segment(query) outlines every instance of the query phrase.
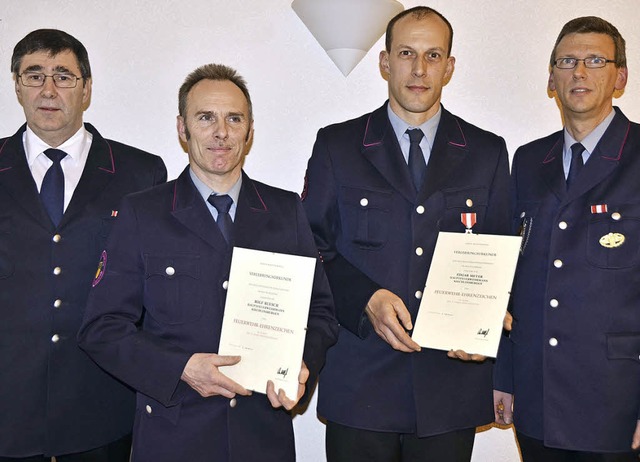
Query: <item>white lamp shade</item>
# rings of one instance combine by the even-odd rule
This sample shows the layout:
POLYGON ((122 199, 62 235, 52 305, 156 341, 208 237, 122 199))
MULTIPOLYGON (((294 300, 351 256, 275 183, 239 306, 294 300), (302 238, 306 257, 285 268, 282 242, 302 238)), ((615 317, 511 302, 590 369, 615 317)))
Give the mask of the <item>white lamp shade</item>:
POLYGON ((403 5, 395 0, 293 0, 292 8, 326 52, 344 76, 348 75, 361 60, 385 31, 386 25, 391 18, 404 9, 403 5))

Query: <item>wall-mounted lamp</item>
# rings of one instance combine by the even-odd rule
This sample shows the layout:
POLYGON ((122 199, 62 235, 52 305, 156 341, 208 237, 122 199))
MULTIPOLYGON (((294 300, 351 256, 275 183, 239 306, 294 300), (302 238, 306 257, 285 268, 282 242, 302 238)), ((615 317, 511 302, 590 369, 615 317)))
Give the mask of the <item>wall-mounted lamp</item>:
POLYGON ((366 54, 385 31, 388 21, 395 15, 404 9, 403 5, 395 0, 293 0, 292 8, 343 74, 347 76, 366 54))

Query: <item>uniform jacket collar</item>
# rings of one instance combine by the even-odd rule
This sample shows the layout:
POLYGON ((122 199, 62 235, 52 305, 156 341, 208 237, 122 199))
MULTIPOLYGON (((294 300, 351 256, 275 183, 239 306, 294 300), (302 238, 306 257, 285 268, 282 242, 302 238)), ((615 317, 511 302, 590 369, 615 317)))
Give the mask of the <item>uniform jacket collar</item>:
MULTIPOLYGON (((4 140, 0 146, 0 187, 4 187, 13 198, 15 202, 19 204, 44 227, 50 230, 55 229, 41 203, 35 182, 28 166, 22 140, 23 134, 26 129, 26 123, 12 136, 4 140)), ((58 227, 62 228, 82 212, 86 205, 95 199, 104 189, 111 180, 116 172, 116 167, 110 142, 104 139, 92 125, 85 123, 85 128, 92 134, 93 138, 86 164, 77 187, 58 227)))
MULTIPOLYGON (((174 184, 172 207, 172 215, 192 232, 197 235, 204 241, 222 253, 228 252, 229 248, 200 194, 194 186, 189 174, 189 167, 187 167, 176 180, 174 184)), ((271 218, 268 207, 255 182, 250 179, 243 170, 242 175, 242 185, 240 190, 234 223, 235 246, 242 247, 252 247, 252 238, 266 226, 271 218)))
POLYGON ((463 131, 456 118, 443 107, 440 121, 432 149, 423 186, 417 194, 413 185, 408 168, 403 156, 387 115, 387 103, 370 114, 367 121, 361 149, 363 154, 393 187, 401 193, 410 202, 422 201, 438 190, 468 153, 466 139, 463 131))
POLYGON ((609 176, 618 166, 624 155, 629 155, 626 145, 631 126, 630 122, 620 109, 615 107, 616 115, 598 143, 594 151, 585 165, 575 183, 567 191, 562 161, 563 149, 563 132, 561 131, 552 136, 553 145, 542 161, 542 174, 548 186, 561 201, 569 202, 580 196, 609 176))

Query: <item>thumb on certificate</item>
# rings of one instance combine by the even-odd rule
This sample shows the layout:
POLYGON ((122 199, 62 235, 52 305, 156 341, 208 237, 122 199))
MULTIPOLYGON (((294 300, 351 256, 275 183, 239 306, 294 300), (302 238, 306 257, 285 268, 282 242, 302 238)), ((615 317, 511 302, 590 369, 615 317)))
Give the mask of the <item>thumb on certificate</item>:
POLYGON ((215 366, 228 366, 238 364, 241 360, 241 356, 237 355, 220 355, 214 354, 212 359, 215 366))

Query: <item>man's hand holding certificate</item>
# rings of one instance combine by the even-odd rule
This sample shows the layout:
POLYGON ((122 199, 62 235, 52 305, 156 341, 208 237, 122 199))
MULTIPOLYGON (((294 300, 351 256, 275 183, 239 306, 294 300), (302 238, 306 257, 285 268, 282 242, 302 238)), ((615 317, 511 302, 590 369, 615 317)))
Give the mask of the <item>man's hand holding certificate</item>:
POLYGON ((445 350, 461 350, 469 354, 496 357, 503 323, 520 248, 521 237, 511 236, 483 235, 440 232, 422 298, 412 337, 419 344, 424 347, 445 350))
POLYGON ((222 373, 247 389, 266 394, 273 405, 281 405, 289 409, 300 397, 300 387, 305 384, 308 373, 302 359, 315 266, 314 258, 245 249, 234 248, 219 349, 219 355, 241 356, 237 364, 220 367, 222 373))

